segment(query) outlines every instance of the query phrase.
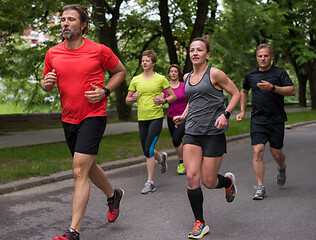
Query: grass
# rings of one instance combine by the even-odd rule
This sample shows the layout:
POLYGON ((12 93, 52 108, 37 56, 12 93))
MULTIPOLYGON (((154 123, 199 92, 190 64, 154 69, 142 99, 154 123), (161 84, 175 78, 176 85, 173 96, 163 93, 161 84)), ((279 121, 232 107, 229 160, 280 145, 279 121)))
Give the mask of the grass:
MULTIPOLYGON (((0 103, 0 114, 18 114, 25 113, 25 108, 23 104, 16 104, 9 102, 5 102, 7 103, 0 103)), ((49 104, 39 104, 32 110, 35 112, 50 112, 51 110, 51 105, 49 104)))
MULTIPOLYGON (((72 169, 72 159, 66 144, 64 143, 59 143, 57 144, 46 144, 29 147, 24 147, 0 149, 0 184, 2 184, 17 180, 38 176, 45 176, 60 171, 72 169)), ((108 162, 131 157, 142 155, 142 150, 140 144, 138 131, 133 133, 126 133, 118 135, 109 135, 102 139, 99 152, 97 159, 98 163, 108 162)), ((234 119, 230 119, 230 126, 225 136, 231 136, 250 132, 249 131, 250 119, 243 119, 243 122, 237 123, 234 119)), ((287 113, 289 121, 286 124, 316 120, 316 111, 304 111, 306 112, 287 113)), ((169 133, 167 129, 163 129, 158 140, 156 147, 157 150, 168 149, 172 149, 173 147, 169 133)))

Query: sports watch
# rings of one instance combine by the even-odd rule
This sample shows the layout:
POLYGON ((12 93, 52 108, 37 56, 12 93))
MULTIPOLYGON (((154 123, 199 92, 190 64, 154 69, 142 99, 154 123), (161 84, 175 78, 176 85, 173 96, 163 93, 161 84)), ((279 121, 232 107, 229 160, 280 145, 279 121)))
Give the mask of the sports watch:
POLYGON ((104 87, 102 88, 105 92, 105 97, 109 96, 111 92, 108 88, 104 87))
POLYGON ((231 113, 227 111, 226 112, 225 110, 224 115, 228 120, 230 117, 231 113))
POLYGON ((275 90, 275 86, 274 83, 271 89, 271 92, 274 92, 275 90))

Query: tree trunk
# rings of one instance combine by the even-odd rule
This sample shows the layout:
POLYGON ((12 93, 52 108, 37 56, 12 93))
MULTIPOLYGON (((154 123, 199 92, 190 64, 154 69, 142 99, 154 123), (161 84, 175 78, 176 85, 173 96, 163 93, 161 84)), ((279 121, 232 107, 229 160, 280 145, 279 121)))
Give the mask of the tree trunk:
POLYGON ((168 14, 169 10, 168 9, 168 0, 160 0, 159 2, 160 20, 165 40, 168 50, 170 64, 179 64, 177 57, 176 46, 175 48, 174 39, 172 33, 171 25, 170 24, 170 20, 168 14))
MULTIPOLYGON (((114 8, 110 8, 104 0, 94 0, 94 20, 96 21, 97 29, 97 33, 100 43, 109 46, 116 56, 120 59, 122 63, 124 62, 122 59, 118 48, 116 35, 117 31, 117 23, 119 19, 119 10, 122 0, 116 0, 116 4, 114 8), (109 22, 112 24, 110 26, 105 18, 105 13, 109 13, 112 15, 112 19, 109 22)), ((122 121, 132 120, 132 114, 131 107, 126 104, 125 100, 128 90, 127 83, 125 79, 122 84, 115 90, 116 100, 116 108, 118 115, 118 119, 122 121)), ((111 77, 111 73, 109 72, 109 73, 111 77)))
MULTIPOLYGON (((290 62, 294 69, 298 80, 299 86, 299 106, 302 107, 306 107, 306 84, 308 79, 308 75, 307 74, 302 72, 301 70, 305 68, 302 66, 300 66, 296 63, 295 56, 290 55, 289 58, 290 62)), ((291 50, 287 51, 290 52, 290 51, 291 50)))
POLYGON ((315 58, 310 67, 309 75, 310 87, 311 102, 311 106, 312 110, 316 110, 316 60, 315 58))
MULTIPOLYGON (((190 43, 194 38, 198 37, 201 37, 204 31, 205 25, 206 20, 209 7, 209 0, 198 0, 197 3, 197 15, 196 20, 194 24, 192 33, 190 39, 190 43)), ((189 46, 187 49, 187 53, 186 60, 183 72, 186 73, 190 72, 192 69, 192 64, 190 60, 189 51, 189 46)))
POLYGON ((300 77, 298 75, 297 78, 298 76, 299 86, 299 106, 301 107, 305 107, 307 106, 306 101, 306 89, 307 77, 308 76, 304 75, 300 77))

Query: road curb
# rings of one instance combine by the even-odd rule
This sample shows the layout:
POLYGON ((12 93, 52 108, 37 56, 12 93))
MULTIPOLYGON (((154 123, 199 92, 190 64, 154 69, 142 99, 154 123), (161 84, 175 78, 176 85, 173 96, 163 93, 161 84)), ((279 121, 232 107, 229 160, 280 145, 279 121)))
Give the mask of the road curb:
MULTIPOLYGON (((67 180, 73 178, 73 174, 72 170, 64 171, 52 174, 53 175, 42 177, 35 177, 23 180, 16 181, 9 183, 0 185, 0 195, 6 194, 34 187, 61 181, 67 180)), ((100 167, 105 171, 107 171, 115 169, 133 165, 141 163, 145 163, 145 159, 144 156, 138 156, 136 157, 104 163, 100 164, 100 167)), ((227 137, 227 142, 231 142, 250 137, 250 133, 233 136, 227 137)), ((293 128, 305 125, 316 123, 316 120, 311 121, 286 125, 285 128, 289 130, 293 128)), ((170 149, 168 150, 164 150, 170 157, 176 154, 174 149, 170 149)))

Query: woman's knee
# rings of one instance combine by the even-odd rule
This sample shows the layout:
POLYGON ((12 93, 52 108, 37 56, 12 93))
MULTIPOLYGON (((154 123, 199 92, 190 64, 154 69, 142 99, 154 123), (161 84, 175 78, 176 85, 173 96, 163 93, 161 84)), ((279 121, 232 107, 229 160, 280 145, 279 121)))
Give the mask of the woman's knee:
POLYGON ((217 177, 213 178, 215 177, 202 177, 202 183, 205 187, 209 189, 213 189, 216 188, 217 184, 218 186, 217 177))
POLYGON ((200 181, 200 175, 198 173, 194 172, 187 171, 187 178, 189 187, 193 187, 197 185, 199 185, 200 181))

